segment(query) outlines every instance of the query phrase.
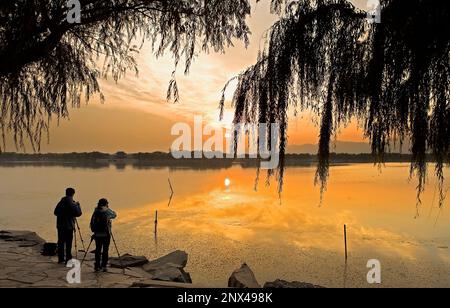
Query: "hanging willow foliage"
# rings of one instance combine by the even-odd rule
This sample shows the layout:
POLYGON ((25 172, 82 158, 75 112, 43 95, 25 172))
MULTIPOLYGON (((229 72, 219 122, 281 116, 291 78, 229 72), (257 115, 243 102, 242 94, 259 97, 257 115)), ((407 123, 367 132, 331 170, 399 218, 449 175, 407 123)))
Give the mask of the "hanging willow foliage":
MULTIPOLYGON (((250 3, 246 0, 111 0, 106 1, 90 0, 81 0, 81 24, 70 24, 67 19, 69 11, 66 0, 9 0, 0 2, 0 127, 1 133, 0 152, 4 146, 6 133, 12 133, 18 147, 23 147, 26 140, 30 141, 35 151, 39 150, 42 134, 48 130, 49 119, 67 117, 69 106, 79 106, 83 98, 88 101, 93 94, 100 93, 98 78, 111 76, 117 81, 129 70, 137 70, 135 59, 140 47, 135 43, 151 42, 155 56, 161 56, 166 52, 173 55, 175 69, 183 58, 185 65, 185 72, 188 73, 193 57, 200 51, 223 52, 236 38, 248 44, 249 29, 245 19, 250 13, 250 3)), ((178 101, 178 91, 175 78, 170 84, 168 97, 178 101)))
MULTIPOLYGON (((291 106, 296 110, 313 110, 321 120, 316 184, 320 183, 324 193, 329 173, 330 141, 342 126, 347 124, 353 119, 357 119, 370 141, 376 162, 383 163, 383 155, 390 150, 391 141, 409 141, 413 158, 411 164, 411 175, 417 174, 419 181, 418 188, 418 201, 425 187, 427 168, 427 154, 432 154, 439 180, 441 207, 445 197, 443 167, 449 163, 450 127, 450 66, 449 51, 450 21, 449 7, 447 1, 421 0, 386 0, 381 2, 381 23, 369 23, 366 12, 357 9, 349 2, 342 0, 300 0, 296 1, 272 0, 272 10, 280 14, 280 20, 268 31, 266 46, 261 52, 256 64, 238 76, 238 86, 233 98, 235 110, 235 123, 279 123, 282 129, 279 143, 281 158, 277 174, 280 192, 283 186, 284 162, 287 141, 288 115, 291 106)), ((225 98, 220 103, 223 110, 225 98)))

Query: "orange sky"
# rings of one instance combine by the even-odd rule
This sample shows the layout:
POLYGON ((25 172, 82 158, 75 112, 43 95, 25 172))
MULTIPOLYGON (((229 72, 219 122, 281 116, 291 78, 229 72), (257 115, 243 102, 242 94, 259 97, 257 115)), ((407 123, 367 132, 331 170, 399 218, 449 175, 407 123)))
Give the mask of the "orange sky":
MULTIPOLYGON (((194 61, 189 76, 184 76, 181 69, 177 77, 182 102, 176 104, 168 103, 165 98, 173 67, 173 60, 170 55, 157 59, 152 54, 148 45, 144 46, 138 58, 139 76, 130 74, 116 84, 111 80, 104 80, 100 83, 107 102, 102 106, 96 97, 87 106, 71 111, 70 121, 63 120, 58 126, 53 122, 50 134, 51 139, 49 144, 44 142, 41 152, 69 152, 94 151, 115 152, 119 150, 130 152, 168 150, 175 137, 170 136, 170 129, 174 123, 181 121, 191 123, 195 115, 203 115, 207 123, 226 126, 231 123, 233 112, 229 102, 224 122, 219 123, 218 105, 222 88, 227 81, 255 62, 258 51, 263 42, 262 37, 265 31, 276 21, 277 17, 269 13, 269 0, 264 0, 253 6, 253 12, 249 22, 252 34, 250 47, 246 50, 241 42, 236 42, 235 47, 227 49, 226 54, 200 54, 194 61)), ((290 119, 289 138, 290 144, 316 144, 318 139, 318 131, 309 113, 290 119)), ((362 141, 361 133, 357 130, 356 125, 343 129, 337 139, 347 141, 362 141)), ((364 7, 365 0, 359 0, 360 7, 364 7)), ((15 150, 10 142, 7 150, 15 150)), ((232 92, 227 95, 230 99, 232 92)))

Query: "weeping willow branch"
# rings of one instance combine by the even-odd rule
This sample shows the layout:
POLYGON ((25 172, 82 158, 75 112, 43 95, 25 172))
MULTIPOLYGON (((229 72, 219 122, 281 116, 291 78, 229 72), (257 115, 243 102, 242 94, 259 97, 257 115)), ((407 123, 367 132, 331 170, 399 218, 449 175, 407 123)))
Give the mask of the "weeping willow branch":
MULTIPOLYGON (((0 123, 1 137, 0 153, 4 147, 6 134, 12 134, 17 147, 23 148, 26 140, 30 141, 34 150, 39 151, 42 134, 47 131, 50 119, 67 117, 70 106, 78 107, 82 100, 88 101, 96 93, 103 99, 98 82, 99 78, 112 77, 116 82, 129 71, 139 72, 134 59, 144 41, 153 45, 153 52, 159 57, 169 52, 173 57, 175 68, 184 59, 186 75, 195 55, 200 51, 207 52, 211 51, 219 52, 232 45, 234 39, 241 40, 248 44, 249 29, 245 19, 250 13, 250 3, 246 0, 114 0, 103 1, 81 0, 82 24, 68 24, 66 0, 11 0, 0 2, 0 123)), ((169 88, 168 96, 178 102, 179 97, 175 74, 169 88)))
MULTIPOLYGON (((439 180, 441 207, 445 197, 443 167, 449 164, 450 82, 450 41, 449 6, 440 1, 428 0, 388 0, 382 1, 382 24, 371 24, 366 20, 367 13, 357 9, 346 0, 296 1, 272 0, 272 9, 281 15, 280 20, 268 31, 266 48, 261 51, 257 63, 238 76, 238 84, 233 100, 235 110, 235 123, 248 123, 254 121, 279 123, 282 128, 280 139, 282 157, 287 140, 288 122, 287 114, 290 108, 314 111, 321 120, 317 173, 316 180, 325 192, 329 171, 330 141, 342 126, 355 118, 363 125, 365 136, 370 140, 375 161, 381 163, 390 146, 392 140, 410 141, 412 154, 411 173, 418 176, 418 201, 425 187, 427 170, 427 153, 431 153, 436 162, 436 173, 439 180)), ((284 164, 282 159, 278 171, 278 184, 282 190, 284 164)))

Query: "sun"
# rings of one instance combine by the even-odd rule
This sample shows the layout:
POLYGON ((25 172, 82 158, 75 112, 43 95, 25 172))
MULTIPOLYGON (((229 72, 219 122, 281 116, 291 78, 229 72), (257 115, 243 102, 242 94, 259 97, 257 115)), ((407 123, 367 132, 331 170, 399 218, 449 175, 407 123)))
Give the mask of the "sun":
POLYGON ((227 188, 230 187, 231 183, 231 180, 228 178, 226 178, 224 182, 226 188, 227 186, 227 188))

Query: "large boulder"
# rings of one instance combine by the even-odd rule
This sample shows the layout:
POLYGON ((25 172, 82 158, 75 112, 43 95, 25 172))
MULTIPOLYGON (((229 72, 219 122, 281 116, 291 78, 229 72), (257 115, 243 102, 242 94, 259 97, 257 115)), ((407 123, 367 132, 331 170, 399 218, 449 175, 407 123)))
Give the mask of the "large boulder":
POLYGON ((124 254, 126 255, 121 256, 121 258, 110 258, 109 262, 111 267, 114 268, 120 268, 118 269, 137 267, 143 266, 149 262, 147 258, 143 256, 133 256, 129 254, 124 254))
POLYGON ((228 286, 228 287, 233 288, 261 288, 261 285, 259 285, 253 272, 248 265, 244 263, 241 267, 242 268, 235 270, 229 279, 228 286))
POLYGON ((308 283, 293 281, 295 282, 289 282, 282 280, 277 280, 273 282, 267 282, 264 286, 264 288, 275 289, 286 289, 290 288, 303 289, 320 288, 324 288, 323 287, 315 285, 308 283))
POLYGON ((153 277, 152 278, 153 280, 171 282, 187 283, 191 284, 192 282, 192 278, 191 280, 190 274, 185 272, 184 269, 175 267, 168 265, 165 266, 150 273, 153 277))
POLYGON ((171 253, 156 260, 149 262, 142 267, 145 271, 151 275, 153 280, 171 282, 192 283, 191 279, 190 274, 184 271, 188 261, 188 253, 181 251, 176 251, 171 253))
POLYGON ((188 255, 186 252, 182 251, 176 251, 153 261, 148 262, 147 264, 143 266, 144 270, 148 272, 157 270, 165 267, 168 265, 172 266, 172 267, 184 269, 186 267, 188 260, 188 255))

